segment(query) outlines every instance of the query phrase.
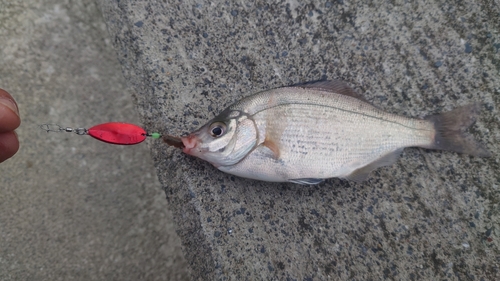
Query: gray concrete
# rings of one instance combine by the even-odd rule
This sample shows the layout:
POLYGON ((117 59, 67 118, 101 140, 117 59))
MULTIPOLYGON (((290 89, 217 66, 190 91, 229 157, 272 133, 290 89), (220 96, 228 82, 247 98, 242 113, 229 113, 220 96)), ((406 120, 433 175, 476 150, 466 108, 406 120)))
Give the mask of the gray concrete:
POLYGON ((447 152, 437 152, 420 149, 406 149, 397 164, 375 171, 367 182, 357 184, 335 179, 314 187, 259 182, 235 177, 220 172, 206 162, 184 155, 178 150, 157 142, 152 147, 155 163, 169 203, 174 207, 174 216, 195 280, 381 280, 492 280, 500 278, 499 264, 500 260, 499 158, 500 30, 500 7, 493 1, 384 1, 371 4, 361 1, 121 1, 99 1, 126 77, 130 82, 146 128, 179 135, 196 129, 231 103, 251 93, 269 88, 325 78, 340 78, 346 80, 376 105, 389 111, 409 116, 423 116, 477 101, 484 103, 481 117, 471 131, 476 137, 484 142, 495 155, 488 160, 447 152))
POLYGON ((71 134, 48 134, 38 129, 37 125, 46 122, 57 122, 67 126, 90 126, 109 121, 126 121, 140 124, 131 93, 128 89, 100 11, 93 1, 16 0, 12 1, 0 1, 0 87, 6 89, 17 99, 22 117, 22 124, 18 131, 22 148, 16 156, 0 165, 0 280, 187 280, 189 276, 168 203, 157 179, 147 143, 136 146, 122 147, 105 144, 88 137, 81 137, 71 134))

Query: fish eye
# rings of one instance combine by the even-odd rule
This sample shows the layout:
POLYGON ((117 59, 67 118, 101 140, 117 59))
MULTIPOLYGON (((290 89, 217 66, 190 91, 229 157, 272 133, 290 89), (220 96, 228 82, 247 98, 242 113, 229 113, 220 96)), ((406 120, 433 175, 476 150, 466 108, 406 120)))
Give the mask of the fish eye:
POLYGON ((222 136, 225 132, 226 130, 226 126, 224 123, 220 122, 216 122, 212 123, 209 129, 210 133, 213 137, 218 137, 222 136))

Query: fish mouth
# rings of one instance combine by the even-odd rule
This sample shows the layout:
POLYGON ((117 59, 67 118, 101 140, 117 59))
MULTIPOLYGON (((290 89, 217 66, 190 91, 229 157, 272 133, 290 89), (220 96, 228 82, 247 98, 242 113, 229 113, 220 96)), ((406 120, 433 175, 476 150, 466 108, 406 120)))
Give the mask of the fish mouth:
POLYGON ((162 137, 164 142, 168 144, 169 146, 173 146, 179 148, 181 148, 183 152, 187 154, 196 156, 197 152, 201 152, 200 151, 195 149, 198 145, 199 141, 198 137, 194 135, 189 135, 185 137, 176 137, 168 135, 165 135, 162 137))
POLYGON ((195 153, 193 150, 197 145, 199 142, 199 138, 193 135, 188 135, 188 136, 180 138, 182 142, 183 146, 182 148, 184 153, 192 155, 196 154, 195 153))

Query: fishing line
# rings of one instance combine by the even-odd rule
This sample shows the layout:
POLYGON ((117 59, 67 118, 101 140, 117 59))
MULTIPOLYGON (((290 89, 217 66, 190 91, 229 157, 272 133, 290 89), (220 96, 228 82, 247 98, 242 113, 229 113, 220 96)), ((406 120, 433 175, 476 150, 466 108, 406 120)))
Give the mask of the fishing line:
POLYGON ((61 133, 63 132, 74 133, 78 135, 89 135, 98 140, 108 143, 118 145, 134 145, 143 142, 148 137, 155 139, 163 138, 166 143, 172 146, 181 148, 184 147, 180 138, 168 135, 163 135, 156 132, 148 133, 142 128, 134 124, 119 122, 111 122, 107 123, 99 124, 88 129, 84 128, 80 128, 64 127, 57 124, 43 124, 38 126, 46 132, 54 132, 61 133))

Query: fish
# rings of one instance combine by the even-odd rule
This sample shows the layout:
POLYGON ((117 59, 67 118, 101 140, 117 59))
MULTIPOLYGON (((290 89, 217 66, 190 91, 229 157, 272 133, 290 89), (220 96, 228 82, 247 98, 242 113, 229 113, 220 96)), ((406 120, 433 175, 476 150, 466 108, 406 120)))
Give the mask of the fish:
POLYGON ((476 121, 480 111, 480 105, 475 103, 459 107, 451 111, 436 115, 431 115, 422 119, 410 118, 385 112, 367 101, 345 82, 341 80, 327 80, 277 88, 256 93, 240 100, 231 105, 199 129, 173 142, 187 154, 206 160, 221 171, 241 177, 270 182, 290 182, 305 185, 318 184, 329 178, 339 178, 360 183, 367 179, 373 170, 396 162, 405 147, 419 147, 427 149, 452 151, 480 157, 489 157, 491 152, 464 131, 476 121))

